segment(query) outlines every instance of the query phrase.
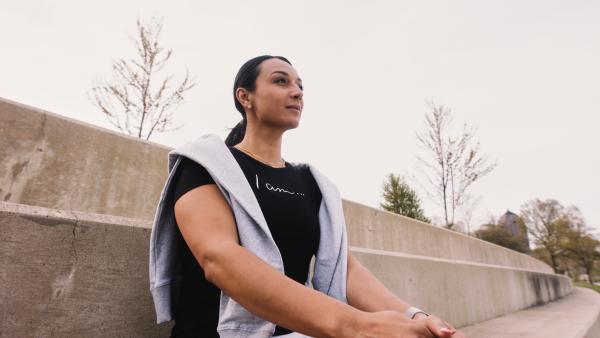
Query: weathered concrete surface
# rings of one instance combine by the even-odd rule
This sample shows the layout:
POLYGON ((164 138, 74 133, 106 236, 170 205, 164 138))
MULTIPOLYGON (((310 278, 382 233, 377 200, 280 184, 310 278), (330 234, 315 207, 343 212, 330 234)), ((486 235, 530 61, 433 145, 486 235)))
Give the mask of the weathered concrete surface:
POLYGON ((67 210, 74 210, 146 219, 152 218, 162 186, 167 174, 167 156, 168 148, 44 111, 0 98, 0 174, 0 201, 4 201, 67 210))
POLYGON ((351 246, 381 250, 390 251, 462 261, 473 262, 519 268, 546 273, 553 273, 552 267, 530 256, 469 236, 453 231, 430 225, 413 219, 363 205, 352 201, 344 200, 343 207, 348 230, 348 240, 351 246))
MULTIPOLYGON (((88 213, 64 211, 4 202, 0 202, 0 254, 1 282, 4 287, 0 301, 2 307, 0 332, 9 336, 99 336, 164 336, 169 329, 169 325, 156 326, 148 282, 148 253, 150 222, 135 219, 88 213)), ((565 277, 511 268, 359 248, 351 248, 357 258, 397 295, 413 304, 437 314, 458 326, 474 323, 514 311, 567 294, 571 289, 571 284, 565 277)))
MULTIPOLYGON (((151 220, 167 174, 167 153, 170 148, 144 141, 68 118, 0 98, 0 159, 0 200, 11 202, 65 210, 74 210, 151 220)), ((342 200, 348 228, 349 245, 354 246, 442 258, 521 268, 535 271, 551 273, 552 269, 547 265, 526 255, 480 240, 347 200, 342 200)))
MULTIPOLYGON (((0 336, 95 336, 142 337, 165 336, 171 325, 156 326, 148 282, 148 247, 151 222, 167 172, 167 148, 0 98, 0 271, 1 291, 0 336)), ((474 323, 564 296, 573 290, 570 281, 563 276, 553 275, 550 267, 528 256, 473 238, 349 201, 344 200, 343 205, 347 223, 349 244, 359 259, 398 295, 411 303, 438 314, 458 326, 474 323)))
POLYGON ((600 338, 600 295, 592 290, 576 287, 571 295, 561 299, 544 305, 513 313, 474 325, 460 328, 469 338, 496 338, 517 337, 540 338, 600 338))
POLYGON ((462 326, 476 323, 547 302, 569 294, 572 290, 571 280, 564 276, 486 264, 465 262, 377 250, 352 247, 353 255, 393 292, 410 303, 422 309, 436 314, 456 326, 462 326))
POLYGON ((0 297, 0 336, 5 337, 167 337, 172 323, 156 325, 153 305, 149 291, 148 276, 149 224, 137 220, 111 216, 61 211, 23 205, 0 202, 0 285, 2 285, 0 297))

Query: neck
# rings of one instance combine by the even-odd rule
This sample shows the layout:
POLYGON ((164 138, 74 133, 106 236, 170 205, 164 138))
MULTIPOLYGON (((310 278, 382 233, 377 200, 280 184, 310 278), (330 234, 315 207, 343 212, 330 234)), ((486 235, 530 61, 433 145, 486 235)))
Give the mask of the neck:
POLYGON ((280 130, 276 131, 272 130, 252 130, 248 124, 244 139, 239 144, 244 148, 259 156, 266 161, 272 164, 282 164, 281 147, 283 134, 280 130))

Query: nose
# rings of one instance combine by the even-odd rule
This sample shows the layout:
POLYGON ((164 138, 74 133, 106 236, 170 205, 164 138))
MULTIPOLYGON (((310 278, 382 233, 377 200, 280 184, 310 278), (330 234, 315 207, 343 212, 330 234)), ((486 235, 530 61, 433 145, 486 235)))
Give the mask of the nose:
POLYGON ((295 85, 293 90, 291 94, 293 98, 300 100, 303 98, 303 92, 300 88, 299 85, 295 85))

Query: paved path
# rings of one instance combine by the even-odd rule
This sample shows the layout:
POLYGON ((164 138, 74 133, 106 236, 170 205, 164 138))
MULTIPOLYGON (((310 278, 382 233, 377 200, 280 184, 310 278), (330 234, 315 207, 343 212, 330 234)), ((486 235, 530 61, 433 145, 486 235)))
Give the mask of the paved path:
POLYGON ((500 317, 477 324, 460 328, 468 338, 510 338, 514 337, 543 338, 600 338, 600 294, 590 289, 575 287, 573 293, 566 297, 559 300, 500 317))

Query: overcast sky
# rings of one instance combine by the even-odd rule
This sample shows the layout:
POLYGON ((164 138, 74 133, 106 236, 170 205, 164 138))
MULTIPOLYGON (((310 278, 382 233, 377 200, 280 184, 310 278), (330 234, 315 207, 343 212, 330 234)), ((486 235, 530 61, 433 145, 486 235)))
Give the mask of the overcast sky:
MULTIPOLYGON (((16 1, 0 0, 0 96, 107 128, 113 129, 86 97, 94 79, 109 77, 113 58, 134 56, 129 36, 134 34, 136 17, 164 16, 162 42, 175 52, 166 69, 181 76, 187 67, 199 83, 187 94, 186 101, 177 112, 176 124, 185 124, 179 131, 155 136, 152 141, 175 147, 208 132, 224 137, 242 117, 233 106, 232 85, 237 70, 247 59, 263 54, 287 56, 303 79, 305 106, 299 128, 286 132, 281 155, 288 161, 313 163, 338 186, 344 198, 375 207, 379 205, 382 181, 389 172, 417 177, 415 156, 420 152, 414 133, 423 128, 428 99, 450 108, 457 126, 464 122, 477 128, 482 150, 499 164, 495 170, 473 186, 473 193, 481 197, 472 221, 475 228, 492 216, 498 217, 508 209, 517 213, 524 202, 534 198, 554 198, 566 205, 578 205, 589 224, 600 228, 598 197, 600 190, 600 137, 598 133, 600 118, 600 1, 209 1, 16 1)), ((420 192, 427 216, 441 216, 441 210, 427 198, 421 188, 411 179, 410 183, 420 192)))

